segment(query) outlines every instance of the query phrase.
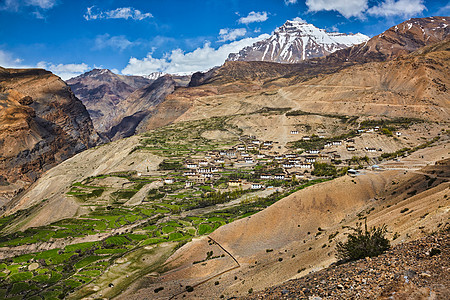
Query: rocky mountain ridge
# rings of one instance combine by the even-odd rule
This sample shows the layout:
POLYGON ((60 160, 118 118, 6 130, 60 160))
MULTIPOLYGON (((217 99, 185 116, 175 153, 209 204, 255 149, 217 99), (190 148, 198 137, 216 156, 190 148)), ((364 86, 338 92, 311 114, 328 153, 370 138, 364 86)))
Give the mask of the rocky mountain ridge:
POLYGON ((67 83, 71 88, 74 93, 83 103, 86 107, 93 121, 94 127, 100 132, 108 131, 112 124, 112 120, 117 116, 116 107, 120 102, 136 90, 152 83, 155 79, 140 77, 142 76, 128 76, 118 75, 107 69, 95 69, 88 72, 68 80, 67 83))
POLYGON ((255 43, 251 46, 246 47, 237 53, 230 54, 227 61, 265 61, 281 63, 297 63, 308 59, 325 56, 338 50, 368 41, 369 37, 359 33, 355 34, 347 34, 335 32, 327 32, 303 21, 295 20, 291 20, 275 30, 273 34, 267 39, 255 43))
POLYGON ((405 55, 417 50, 422 47, 436 43, 447 39, 450 33, 450 17, 428 17, 426 18, 413 18, 392 27, 380 34, 372 38, 365 43, 353 46, 336 52, 326 57, 324 62, 331 63, 350 61, 360 63, 364 63, 372 61, 382 61, 394 59, 400 56, 405 55))

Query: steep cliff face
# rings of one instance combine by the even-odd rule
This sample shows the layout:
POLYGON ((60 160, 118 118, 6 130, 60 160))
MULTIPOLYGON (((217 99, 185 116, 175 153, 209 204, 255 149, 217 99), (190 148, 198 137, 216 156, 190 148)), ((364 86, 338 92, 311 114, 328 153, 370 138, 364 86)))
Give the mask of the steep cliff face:
POLYGON ((0 137, 0 206, 5 203, 21 190, 37 179, 44 171, 75 154, 99 143, 101 139, 95 131, 88 113, 81 101, 77 99, 66 84, 60 78, 45 70, 35 69, 20 70, 14 69, 0 69, 0 137))
POLYGON ((246 47, 237 53, 229 54, 228 61, 265 61, 281 63, 297 63, 307 59, 324 56, 339 50, 367 41, 370 38, 362 34, 346 34, 334 32, 327 32, 303 21, 293 20, 287 22, 283 25, 275 30, 273 34, 267 39, 256 43, 251 46, 246 47))

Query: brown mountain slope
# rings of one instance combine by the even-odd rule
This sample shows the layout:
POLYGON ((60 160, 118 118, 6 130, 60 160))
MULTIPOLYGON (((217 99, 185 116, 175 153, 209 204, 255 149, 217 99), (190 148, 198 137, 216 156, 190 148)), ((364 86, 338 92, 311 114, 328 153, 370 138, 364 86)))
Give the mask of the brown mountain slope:
MULTIPOLYGON (((334 114, 350 116, 395 117, 414 117, 432 121, 439 120, 448 120, 450 106, 447 88, 449 84, 449 40, 430 46, 408 56, 387 62, 375 62, 349 67, 328 75, 321 76, 290 86, 278 88, 289 83, 290 78, 281 78, 270 83, 271 89, 222 95, 218 92, 225 87, 208 84, 197 87, 177 90, 167 98, 172 101, 166 101, 157 106, 145 129, 150 129, 165 123, 201 119, 210 117, 256 113, 255 118, 248 116, 236 121, 238 126, 244 125, 238 122, 244 122, 246 127, 256 129, 245 133, 247 134, 258 135, 257 129, 266 138, 271 138, 270 133, 288 124, 294 125, 295 117, 280 116, 275 129, 270 122, 273 117, 265 117, 263 113, 257 113, 265 107, 300 110, 317 114, 334 114), (247 124, 250 117, 258 123, 247 124), (168 114, 172 118, 163 118, 168 114), (182 102, 184 109, 179 109, 182 102)), ((283 139, 282 133, 279 133, 279 138, 283 139)), ((302 117, 297 117, 299 123, 302 117)))
POLYGON ((341 299, 393 299, 397 300, 404 299, 416 300, 425 299, 448 299, 450 295, 450 273, 442 270, 450 268, 450 235, 447 227, 444 231, 404 244, 396 246, 385 254, 370 259, 362 260, 338 266, 334 266, 282 284, 255 294, 250 294, 243 299, 308 299, 312 298, 341 299), (430 249, 435 249, 436 253, 430 254, 430 249))
POLYGON ((413 18, 390 28, 384 32, 372 38, 366 43, 361 44, 337 51, 324 59, 328 62, 348 61, 359 62, 384 61, 393 59, 400 56, 408 54, 419 49, 419 48, 439 42, 447 38, 450 33, 450 17, 429 17, 427 18, 413 18))
POLYGON ((281 64, 266 62, 227 62, 222 66, 203 73, 193 74, 189 88, 180 88, 168 97, 171 101, 161 103, 139 128, 141 132, 179 120, 188 120, 194 118, 203 118, 215 115, 229 115, 239 113, 246 113, 260 109, 264 106, 273 107, 289 107, 321 113, 329 111, 343 114, 399 116, 404 115, 432 119, 444 119, 448 117, 445 86, 448 76, 448 49, 449 17, 432 17, 420 19, 412 19, 396 26, 362 44, 338 51, 324 58, 308 60, 298 64, 281 64), (427 53, 407 57, 408 54, 426 45, 432 45, 437 42, 443 44, 438 48, 429 49, 427 53), (269 103, 268 94, 272 95, 269 103))
POLYGON ((111 122, 114 126, 109 130, 107 134, 111 139, 115 140, 135 134, 136 130, 140 123, 145 121, 152 114, 151 112, 154 107, 165 100, 165 98, 175 90, 177 84, 171 75, 166 75, 157 79, 151 84, 136 90, 116 105, 115 110, 116 117, 111 122))
POLYGON ((71 88, 75 94, 83 103, 86 107, 93 121, 95 129, 101 132, 108 131, 114 124, 114 119, 119 116, 116 107, 123 100, 136 90, 150 84, 154 81, 140 76, 124 76, 115 74, 109 70, 105 69, 95 69, 86 73, 68 80, 67 83, 71 88))
POLYGON ((307 82, 280 90, 283 96, 297 103, 297 108, 306 111, 335 113, 347 115, 365 115, 399 117, 405 116, 419 118, 433 121, 438 120, 448 120, 450 104, 447 87, 450 83, 450 64, 450 39, 435 46, 431 46, 423 50, 400 59, 378 63, 371 63, 351 67, 330 75, 313 79, 307 82))
POLYGON ((10 69, 0 69, 0 125, 0 172, 3 183, 0 187, 0 205, 4 204, 16 193, 38 178, 42 172, 77 153, 95 145, 99 142, 99 137, 94 130, 89 115, 84 106, 73 94, 70 89, 60 78, 45 70, 33 69, 22 70, 10 69))
MULTIPOLYGON (((157 277, 146 277, 135 283, 122 295, 120 299, 137 299, 151 295, 159 299, 182 299, 186 297, 197 299, 217 297, 222 294, 226 298, 248 294, 249 290, 257 291, 262 289, 325 267, 334 261, 335 240, 344 240, 346 230, 342 227, 348 225, 354 226, 360 217, 368 216, 368 226, 386 224, 390 230, 389 237, 397 236, 393 244, 415 239, 435 230, 446 222, 449 216, 448 207, 448 160, 417 172, 400 170, 396 171, 372 172, 356 177, 343 177, 296 192, 257 214, 221 227, 212 233, 209 237, 196 240, 179 249, 166 263, 165 270, 170 270, 157 277), (194 263, 200 260, 212 249, 216 258, 200 263, 194 263), (187 285, 194 287, 192 293, 186 290, 187 285), (436 174, 440 174, 436 180, 429 180, 436 174), (160 287, 158 294, 153 291, 160 287)), ((428 149, 415 154, 416 158, 433 150, 428 149)))

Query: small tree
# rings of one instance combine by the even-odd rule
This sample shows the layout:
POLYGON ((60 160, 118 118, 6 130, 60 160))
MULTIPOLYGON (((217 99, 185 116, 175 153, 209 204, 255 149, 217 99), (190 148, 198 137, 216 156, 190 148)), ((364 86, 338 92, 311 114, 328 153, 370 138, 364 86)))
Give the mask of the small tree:
POLYGON ((354 233, 348 233, 348 238, 346 242, 338 242, 336 246, 337 252, 337 258, 344 261, 351 261, 361 259, 361 258, 377 256, 383 253, 390 248, 390 241, 384 236, 387 232, 387 226, 383 225, 380 227, 372 227, 368 231, 366 220, 365 221, 364 231, 362 228, 362 223, 357 223, 356 227, 349 227, 354 233))

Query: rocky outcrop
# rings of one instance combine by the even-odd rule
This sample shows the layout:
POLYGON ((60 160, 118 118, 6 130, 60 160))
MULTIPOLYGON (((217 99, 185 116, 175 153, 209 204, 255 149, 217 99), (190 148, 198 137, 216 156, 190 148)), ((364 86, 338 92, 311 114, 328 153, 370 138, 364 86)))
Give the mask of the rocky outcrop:
POLYGON ((0 207, 16 194, 33 182, 45 171, 75 154, 98 144, 102 140, 94 129, 88 113, 81 101, 77 99, 68 86, 58 77, 47 71, 39 69, 0 69, 0 137, 0 207))

